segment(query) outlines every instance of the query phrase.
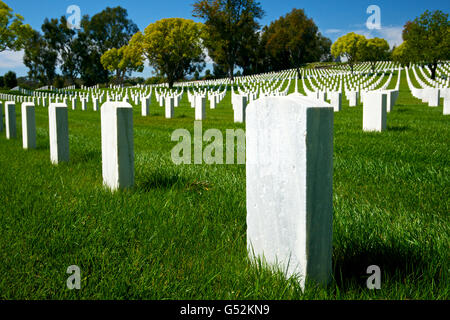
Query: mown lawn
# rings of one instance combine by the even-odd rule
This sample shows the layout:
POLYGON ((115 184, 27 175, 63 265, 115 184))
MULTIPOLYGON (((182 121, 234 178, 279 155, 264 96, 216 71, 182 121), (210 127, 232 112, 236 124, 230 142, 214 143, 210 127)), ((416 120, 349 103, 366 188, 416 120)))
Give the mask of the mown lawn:
MULTIPOLYGON (((448 299, 450 295, 449 275, 450 219, 450 116, 442 116, 442 107, 431 108, 410 96, 403 71, 400 98, 393 112, 388 115, 388 131, 381 133, 362 133, 362 107, 349 108, 345 98, 343 111, 335 114, 333 281, 327 289, 308 287, 303 294, 295 281, 283 279, 282 275, 248 264, 246 247, 245 165, 173 165, 170 151, 177 143, 170 140, 174 129, 184 128, 193 132, 194 110, 189 107, 186 94, 181 107, 175 109, 176 119, 166 120, 153 94, 150 117, 141 118, 139 106, 135 108, 134 123, 136 187, 131 190, 112 193, 102 188, 101 161, 100 112, 69 110, 70 146, 70 163, 52 166, 49 159, 48 113, 46 108, 36 107, 38 149, 29 151, 22 150, 20 107, 16 107, 18 140, 7 140, 3 131, 0 137, 0 299, 448 299), (382 289, 373 291, 366 288, 366 268, 378 264, 382 273, 382 289), (78 264, 82 273, 81 290, 68 290, 66 268, 78 264)), ((226 129, 246 128, 234 124, 229 93, 214 111, 207 109, 207 120, 203 122, 203 129, 218 128, 225 134, 226 129)))

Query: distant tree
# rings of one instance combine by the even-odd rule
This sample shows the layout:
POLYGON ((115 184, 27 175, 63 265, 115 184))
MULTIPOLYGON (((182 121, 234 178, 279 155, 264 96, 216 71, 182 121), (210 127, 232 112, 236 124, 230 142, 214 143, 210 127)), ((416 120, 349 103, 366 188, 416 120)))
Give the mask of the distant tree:
POLYGON ((134 34, 138 31, 138 27, 128 17, 127 10, 121 7, 108 8, 95 15, 91 18, 84 16, 81 22, 81 30, 71 44, 71 48, 73 55, 70 62, 73 63, 79 72, 81 78, 86 85, 94 85, 100 83, 106 83, 108 80, 109 71, 104 69, 101 60, 101 56, 107 51, 114 48, 118 49, 126 45, 134 34))
POLYGON ((4 77, 2 76, 0 76, 0 88, 6 87, 5 86, 4 81, 4 77))
POLYGON ((60 89, 64 87, 65 85, 64 77, 63 77, 59 75, 57 77, 56 75, 53 85, 54 87, 60 89))
POLYGON ((211 74, 211 70, 209 69, 208 68, 205 72, 205 74, 203 78, 203 80, 208 80, 213 79, 213 75, 211 74))
POLYGON ((157 73, 164 75, 167 79, 170 88, 172 88, 175 81, 182 79, 187 75, 196 71, 200 72, 205 67, 203 49, 201 37, 203 25, 187 19, 177 18, 171 18, 167 19, 163 19, 151 24, 145 29, 144 34, 138 32, 132 39, 134 50, 141 50, 148 60, 150 65, 155 69, 157 73))
POLYGON ((12 9, 2 1, 0 0, 0 52, 7 50, 11 50, 16 51, 22 49, 24 44, 31 35, 32 29, 28 24, 23 24, 23 17, 18 14, 14 14, 12 9))
POLYGON ((370 63, 371 65, 372 72, 376 71, 375 70, 376 62, 387 59, 389 56, 389 50, 390 48, 388 43, 385 39, 377 38, 367 39, 362 49, 362 60, 370 63))
POLYGON ((353 73, 354 64, 362 60, 363 53, 365 44, 367 40, 363 35, 356 34, 352 32, 346 35, 341 37, 337 39, 335 43, 332 45, 331 50, 332 55, 336 58, 339 56, 343 56, 348 59, 348 63, 351 68, 351 72, 353 73))
POLYGON ((4 86, 9 89, 11 89, 17 86, 17 80, 16 73, 12 72, 14 71, 8 71, 4 76, 4 86))
POLYGON ((108 70, 116 73, 116 83, 122 84, 126 75, 134 71, 142 72, 144 68, 144 63, 142 53, 140 50, 137 50, 130 45, 126 45, 119 49, 114 48, 109 50, 103 54, 101 58, 101 62, 104 68, 108 70))
POLYGON ((194 74, 194 78, 193 79, 197 81, 198 80, 200 79, 200 75, 197 69, 194 74))
POLYGON ((43 84, 53 84, 53 81, 56 75, 56 67, 58 55, 58 52, 48 47, 48 44, 39 32, 33 30, 32 36, 30 37, 25 45, 24 56, 23 60, 25 65, 29 68, 28 74, 31 79, 35 79, 43 84))
POLYGON ((67 26, 67 20, 65 16, 63 16, 59 19, 44 20, 44 24, 42 25, 43 37, 47 43, 49 48, 58 53, 58 65, 59 65, 63 75, 69 79, 74 84, 79 73, 78 65, 75 62, 75 53, 73 49, 73 43, 75 39, 76 32, 67 26))
POLYGON ((446 60, 450 59, 450 23, 448 19, 448 15, 438 10, 431 13, 427 10, 422 15, 411 22, 407 22, 403 31, 403 40, 407 42, 406 48, 408 52, 407 57, 413 62, 417 62, 427 64, 431 71, 431 79, 435 79, 438 62, 442 60, 446 60))
POLYGON ((251 61, 245 57, 250 57, 251 45, 257 38, 256 34, 260 27, 256 20, 263 17, 264 13, 259 2, 252 0, 198 0, 194 5, 193 16, 201 18, 205 21, 205 31, 204 42, 212 59, 226 71, 231 80, 233 80, 235 67, 240 63, 242 67, 249 68, 251 61))
POLYGON ((331 41, 327 38, 323 37, 318 30, 318 28, 312 19, 307 17, 302 9, 293 9, 291 12, 273 22, 263 30, 264 45, 269 56, 274 70, 279 70, 292 68, 296 68, 300 76, 299 68, 305 63, 319 61, 323 58, 326 59, 330 52, 331 41))
POLYGON ((213 74, 214 78, 225 78, 227 75, 227 71, 223 69, 223 67, 215 63, 213 65, 213 74))
POLYGON ((393 49, 392 56, 392 60, 398 62, 403 66, 406 66, 411 60, 409 56, 408 57, 409 51, 407 47, 407 43, 405 40, 401 45, 393 49))

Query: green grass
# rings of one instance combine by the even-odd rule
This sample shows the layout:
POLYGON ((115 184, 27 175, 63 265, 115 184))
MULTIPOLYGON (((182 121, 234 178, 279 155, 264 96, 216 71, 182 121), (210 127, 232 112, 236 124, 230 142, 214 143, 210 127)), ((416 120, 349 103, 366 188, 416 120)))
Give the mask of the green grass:
MULTIPOLYGON (((153 95, 150 117, 142 118, 136 106, 134 117, 135 163, 136 186, 131 190, 112 193, 102 187, 101 164, 100 112, 69 110, 71 161, 54 167, 49 161, 48 114, 46 108, 36 107, 38 146, 36 150, 22 150, 20 110, 17 104, 18 140, 7 140, 3 131, 0 140, 0 299, 449 299, 450 191, 450 117, 442 115, 442 107, 430 108, 410 96, 403 71, 399 102, 388 116, 388 131, 381 133, 363 133, 362 128, 362 107, 349 108, 345 99, 343 111, 335 114, 333 280, 327 289, 308 287, 303 294, 296 282, 248 262, 246 248, 245 165, 191 165, 175 166, 171 161, 171 134, 175 129, 185 128, 193 132, 194 110, 189 107, 186 94, 181 107, 175 109, 176 119, 166 120, 153 95), (374 291, 366 289, 367 267, 374 264, 380 266, 382 273, 382 289, 374 291), (69 291, 66 286, 68 265, 79 265, 82 273, 81 290, 69 291)), ((246 127, 234 124, 229 93, 215 111, 207 110, 207 120, 203 122, 203 128, 233 129, 246 127)))

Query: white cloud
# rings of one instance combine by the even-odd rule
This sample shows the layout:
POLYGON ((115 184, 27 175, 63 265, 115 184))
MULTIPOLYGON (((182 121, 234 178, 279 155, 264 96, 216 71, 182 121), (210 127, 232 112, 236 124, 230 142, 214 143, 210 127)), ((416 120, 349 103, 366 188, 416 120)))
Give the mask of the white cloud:
POLYGON ((382 29, 378 31, 380 32, 382 38, 386 39, 392 48, 394 45, 398 46, 402 43, 403 43, 402 33, 403 31, 403 27, 382 27, 382 29))
POLYGON ((325 30, 326 35, 327 34, 331 34, 340 33, 343 31, 340 29, 329 29, 325 30))
POLYGON ((8 68, 12 69, 20 67, 24 67, 23 61, 24 51, 22 50, 20 51, 6 51, 0 52, 0 68, 8 68))

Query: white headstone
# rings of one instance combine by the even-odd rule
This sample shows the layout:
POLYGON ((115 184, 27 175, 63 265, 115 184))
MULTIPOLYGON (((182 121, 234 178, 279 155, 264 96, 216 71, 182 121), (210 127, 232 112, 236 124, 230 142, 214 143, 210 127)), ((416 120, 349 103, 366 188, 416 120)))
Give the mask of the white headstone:
POLYGON ((143 97, 141 101, 141 114, 144 118, 145 117, 149 115, 149 99, 145 97, 143 97))
POLYGON ((102 165, 103 183, 113 191, 118 189, 131 188, 134 184, 134 151, 133 128, 133 110, 131 104, 124 102, 105 102, 101 108, 101 128, 102 150, 102 165))
POLYGON ((22 126, 23 148, 26 149, 36 149, 36 129, 35 112, 35 108, 34 103, 24 102, 21 107, 22 121, 22 126))
POLYGON ((332 92, 331 95, 331 99, 330 103, 333 107, 334 108, 334 112, 338 112, 342 110, 342 93, 338 92, 332 92))
POLYGON ((66 104, 58 104, 52 103, 49 107, 49 127, 50 149, 50 156, 52 164, 57 164, 64 161, 69 161, 69 141, 68 118, 68 112, 66 104))
POLYGON ((170 119, 173 118, 174 114, 174 101, 173 97, 166 97, 165 100, 162 96, 162 101, 166 100, 165 101, 165 115, 166 119, 170 119))
POLYGON ((236 96, 235 97, 233 106, 234 112, 234 122, 237 123, 244 123, 246 118, 247 99, 246 96, 242 95, 238 95, 236 96))
POLYGON ((386 130, 387 106, 387 94, 379 91, 370 91, 366 93, 363 106, 363 131, 376 131, 380 132, 386 130))
POLYGON ((11 101, 7 101, 9 102, 5 102, 5 114, 6 134, 6 138, 9 139, 17 138, 16 123, 15 102, 11 101))
POLYGON ((1 133, 4 129, 3 118, 3 108, 1 100, 0 103, 0 131, 1 133))
POLYGON ((304 287, 305 277, 321 284, 326 284, 330 281, 332 262, 332 225, 333 131, 334 113, 331 105, 322 101, 292 96, 294 97, 265 97, 255 101, 248 106, 246 118, 246 145, 247 165, 246 169, 247 199, 247 246, 251 257, 260 257, 270 265, 275 265, 285 272, 287 276, 300 275, 300 285, 304 287))
POLYGON ((204 120, 206 117, 206 97, 204 96, 198 95, 200 96, 196 96, 195 105, 195 120, 200 121, 204 120))

